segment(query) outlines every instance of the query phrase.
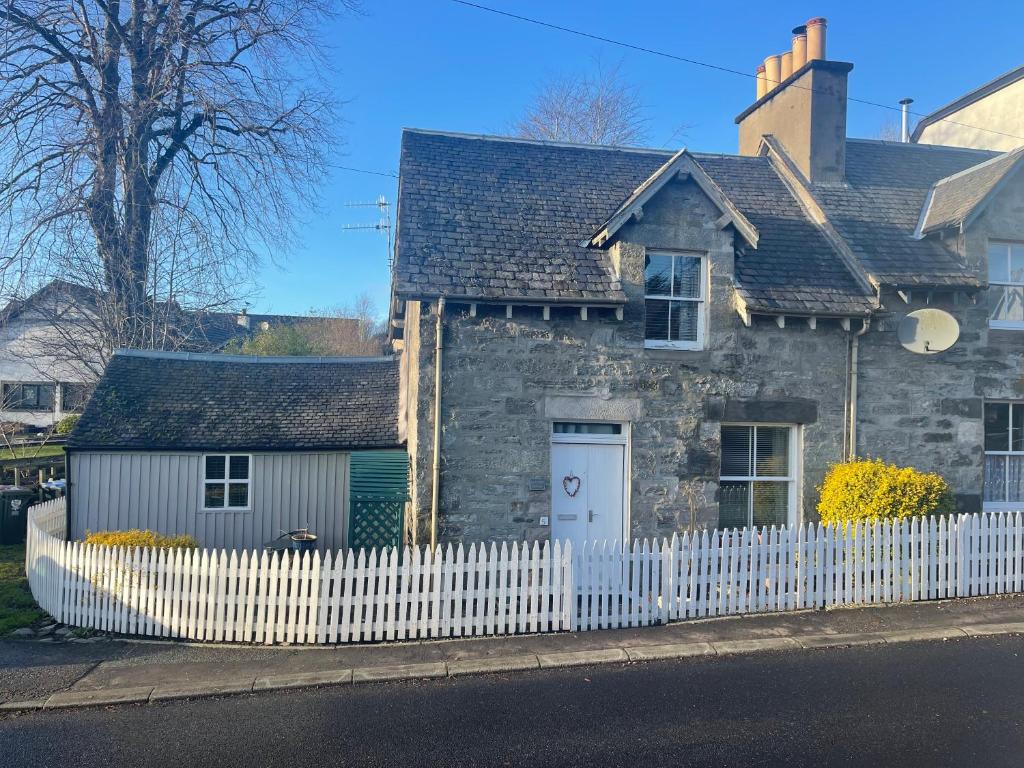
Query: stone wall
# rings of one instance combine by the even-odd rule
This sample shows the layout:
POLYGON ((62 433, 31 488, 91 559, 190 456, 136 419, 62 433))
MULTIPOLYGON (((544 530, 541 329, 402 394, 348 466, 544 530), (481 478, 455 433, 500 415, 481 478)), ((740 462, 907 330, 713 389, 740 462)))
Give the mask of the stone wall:
MULTIPOLYGON (((646 206, 641 222, 626 226, 614 248, 628 302, 620 322, 612 310, 590 311, 583 321, 577 309, 552 309, 550 321, 543 320, 541 307, 515 307, 510 321, 503 307, 479 307, 475 319, 465 306, 450 305, 445 319, 439 540, 524 539, 548 538, 550 531, 538 519, 550 511, 549 467, 551 424, 556 419, 591 418, 631 422, 630 523, 634 536, 665 535, 689 528, 691 490, 706 500, 693 510, 697 527, 716 525, 720 425, 726 414, 771 421, 772 412, 810 420, 803 427, 802 517, 815 519, 816 490, 828 465, 843 458, 847 336, 835 321, 820 321, 815 331, 795 318, 782 330, 770 319, 756 319, 753 327, 744 327, 734 307, 732 232, 713 226, 719 214, 692 182, 674 182, 646 206), (697 250, 710 257, 710 300, 704 351, 644 350, 643 270, 646 248, 697 250)), ((434 317, 423 311, 406 313, 406 325, 417 323, 416 345, 407 345, 406 354, 418 354, 417 451, 413 461, 421 542, 429 524, 434 360, 434 317)))
MULTIPOLYGON (((1024 399, 1024 331, 989 330, 988 319, 997 296, 986 291, 975 297, 934 295, 929 302, 927 291, 911 292, 909 305, 893 292, 883 295, 886 314, 877 319, 861 343, 860 366, 858 452, 940 473, 951 483, 963 511, 978 511, 981 506, 983 474, 983 404, 986 399, 1024 399), (926 306, 938 306, 954 314, 961 326, 960 339, 952 349, 936 355, 915 355, 903 349, 896 338, 896 323, 908 312, 926 306)), ((1003 189, 984 214, 955 243, 965 261, 976 269, 980 279, 987 282, 987 248, 989 239, 1024 241, 1024 178, 1019 177, 1003 189)))

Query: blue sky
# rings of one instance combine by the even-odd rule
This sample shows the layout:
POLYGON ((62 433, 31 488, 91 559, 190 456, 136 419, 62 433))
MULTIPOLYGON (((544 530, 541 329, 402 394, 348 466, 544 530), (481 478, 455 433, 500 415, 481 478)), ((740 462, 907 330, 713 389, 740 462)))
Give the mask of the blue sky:
MULTIPOLYGON (((592 70, 595 56, 612 63, 622 61, 622 74, 639 88, 649 119, 650 146, 736 152, 737 132, 732 118, 753 101, 753 79, 677 62, 541 28, 441 0, 365 1, 366 15, 342 18, 327 31, 335 92, 344 100, 343 144, 334 153, 333 163, 378 171, 397 171, 402 127, 500 134, 526 107, 539 86, 552 77, 592 70), (685 134, 672 136, 685 123, 685 134)), ((1019 64, 1024 2, 989 2, 966 6, 946 0, 931 2, 695 2, 687 0, 654 0, 642 3, 599 1, 481 0, 482 4, 600 35, 751 73, 765 56, 788 48, 791 28, 816 15, 829 18, 828 58, 853 62, 849 96, 894 106, 904 95, 915 98, 913 109, 924 114, 1019 64)), ((305 215, 302 241, 290 252, 265 265, 256 278, 262 294, 253 304, 253 311, 305 313, 308 309, 344 305, 365 291, 385 310, 389 279, 386 239, 376 231, 343 231, 344 226, 377 222, 377 209, 347 207, 347 203, 372 201, 382 194, 394 203, 398 180, 335 169, 323 187, 320 210, 305 215)), ((848 115, 850 136, 876 136, 885 123, 898 120, 898 113, 851 102, 848 115)))

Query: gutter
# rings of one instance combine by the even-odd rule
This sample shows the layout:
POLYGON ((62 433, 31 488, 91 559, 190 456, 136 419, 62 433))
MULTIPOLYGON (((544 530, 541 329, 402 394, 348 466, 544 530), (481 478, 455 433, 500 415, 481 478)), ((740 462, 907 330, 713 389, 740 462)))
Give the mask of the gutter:
POLYGON ((433 553, 437 547, 437 526, 439 502, 440 464, 441 438, 441 396, 443 353, 443 319, 445 307, 445 297, 441 296, 438 300, 435 335, 435 371, 433 416, 434 426, 432 460, 431 504, 430 531, 430 548, 433 553))

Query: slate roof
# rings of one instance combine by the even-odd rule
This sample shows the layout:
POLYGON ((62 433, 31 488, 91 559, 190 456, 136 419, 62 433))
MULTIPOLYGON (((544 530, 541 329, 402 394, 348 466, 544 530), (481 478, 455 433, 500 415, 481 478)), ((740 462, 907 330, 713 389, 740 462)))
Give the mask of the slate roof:
MULTIPOLYGON (((403 133, 395 287, 398 297, 427 298, 440 297, 503 301, 623 302, 624 297, 604 249, 581 246, 674 155, 668 151, 571 145, 491 137, 408 130, 403 133)), ((850 265, 804 209, 768 158, 692 153, 699 166, 758 231, 758 247, 742 249, 737 260, 736 286, 751 311, 849 316, 867 314, 874 308, 874 296, 857 273, 865 273, 880 283, 900 287, 926 286, 979 287, 979 280, 960 261, 956 253, 938 240, 914 237, 923 205, 934 182, 992 158, 995 153, 947 147, 848 139, 846 184, 810 184, 807 188, 860 265, 850 265)))
POLYGON ((993 194, 1019 167, 1024 154, 1024 147, 996 157, 952 176, 937 181, 931 189, 923 211, 918 232, 925 234, 968 222, 981 212, 993 194))
POLYGON ((918 239, 914 236, 928 192, 935 181, 992 158, 996 153, 934 145, 921 145, 848 138, 846 148, 846 184, 811 184, 813 193, 831 222, 869 273, 882 284, 900 287, 930 286, 977 287, 979 282, 975 274, 963 265, 954 251, 938 240, 918 239))
POLYGON ((70 450, 172 450, 261 451, 346 450, 398 447, 398 362, 389 358, 254 358, 229 355, 119 351, 112 357, 67 445, 70 450))

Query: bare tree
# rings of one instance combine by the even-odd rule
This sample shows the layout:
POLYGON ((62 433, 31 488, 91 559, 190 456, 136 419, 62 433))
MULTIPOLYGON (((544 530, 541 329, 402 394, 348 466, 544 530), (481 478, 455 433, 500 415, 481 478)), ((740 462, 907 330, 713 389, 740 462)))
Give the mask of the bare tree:
POLYGON ((15 297, 51 278, 61 277, 91 288, 100 299, 88 322, 104 354, 117 347, 174 348, 193 331, 178 327, 184 319, 239 302, 260 254, 287 246, 295 209, 314 205, 313 191, 324 170, 326 151, 332 146, 333 102, 318 73, 324 71, 320 31, 335 12, 357 6, 353 0, 0 0, 0 273, 0 293, 15 297))
POLYGON ((902 134, 900 122, 894 119, 888 119, 880 125, 875 136, 878 140, 893 142, 898 142, 902 141, 902 134))
POLYGON ((385 354, 387 346, 387 331, 386 320, 379 313, 376 304, 368 294, 362 292, 352 303, 331 309, 314 313, 322 318, 320 324, 315 327, 319 342, 327 350, 327 354, 345 356, 379 356, 385 354))
POLYGON ((620 62, 608 68, 597 59, 594 73, 558 78, 543 86, 522 118, 515 122, 513 129, 516 135, 526 138, 589 144, 619 145, 642 144, 647 138, 647 121, 638 89, 626 82, 622 75, 620 62))

